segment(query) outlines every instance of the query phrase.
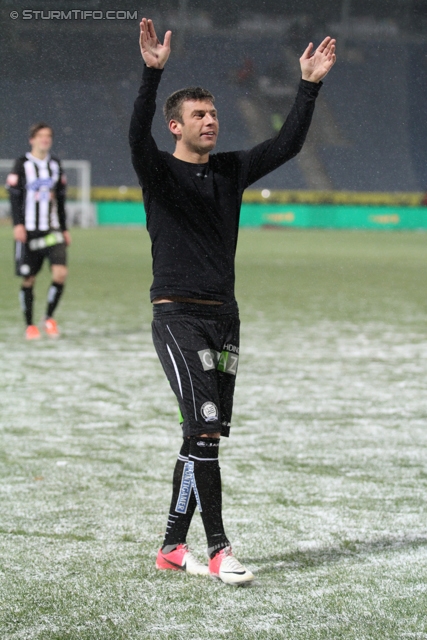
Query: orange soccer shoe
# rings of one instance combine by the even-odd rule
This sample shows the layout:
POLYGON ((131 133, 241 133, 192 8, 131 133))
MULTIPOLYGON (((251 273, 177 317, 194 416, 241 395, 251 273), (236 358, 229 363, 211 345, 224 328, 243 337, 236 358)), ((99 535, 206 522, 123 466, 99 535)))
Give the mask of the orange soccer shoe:
POLYGON ((50 337, 55 338, 59 337, 60 333, 56 322, 53 318, 47 318, 44 322, 44 329, 46 334, 50 337))
POLYGON ((25 336, 26 340, 37 340, 41 338, 41 335, 39 330, 37 326, 33 325, 28 325, 25 332, 25 336))
POLYGON ((192 575, 202 575, 209 576, 209 571, 208 566, 201 563, 197 560, 189 550, 186 544, 181 543, 173 550, 168 553, 165 553, 160 549, 157 556, 156 563, 156 568, 160 570, 180 570, 192 575))

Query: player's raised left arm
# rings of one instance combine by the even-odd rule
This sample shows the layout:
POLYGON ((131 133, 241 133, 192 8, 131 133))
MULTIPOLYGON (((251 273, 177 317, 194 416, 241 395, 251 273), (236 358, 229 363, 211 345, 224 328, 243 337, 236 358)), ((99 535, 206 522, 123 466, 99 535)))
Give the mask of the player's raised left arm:
POLYGON ((310 82, 319 83, 327 74, 335 63, 336 59, 336 55, 335 51, 336 45, 336 40, 328 36, 321 43, 313 53, 313 43, 309 44, 300 59, 300 63, 302 75, 302 79, 310 82))
POLYGON ((274 137, 241 154, 244 167, 244 188, 277 168, 297 155, 303 146, 311 121, 316 99, 321 86, 321 81, 327 74, 334 64, 336 59, 335 46, 336 40, 327 36, 314 52, 312 42, 306 49, 300 59, 302 78, 294 104, 279 133, 274 137))

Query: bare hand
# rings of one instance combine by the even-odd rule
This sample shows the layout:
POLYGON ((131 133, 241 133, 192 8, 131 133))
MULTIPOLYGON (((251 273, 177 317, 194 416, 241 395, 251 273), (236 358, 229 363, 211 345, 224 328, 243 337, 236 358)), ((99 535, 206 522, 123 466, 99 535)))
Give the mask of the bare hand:
POLYGON ((13 231, 14 239, 19 242, 26 243, 27 239, 27 232, 25 227, 23 224, 19 224, 14 226, 13 231))
POLYGON ((336 59, 335 48, 336 40, 327 36, 313 53, 313 43, 310 43, 304 52, 300 59, 300 63, 303 79, 312 82, 318 83, 325 77, 335 63, 336 59))
POLYGON ((70 246, 71 242, 71 236, 69 232, 70 231, 62 231, 63 235, 66 246, 70 246))
POLYGON ((143 18, 140 24, 140 47, 142 56, 146 65, 154 68, 163 69, 170 55, 170 44, 172 32, 171 31, 167 31, 164 38, 164 42, 162 45, 157 37, 152 20, 143 18))

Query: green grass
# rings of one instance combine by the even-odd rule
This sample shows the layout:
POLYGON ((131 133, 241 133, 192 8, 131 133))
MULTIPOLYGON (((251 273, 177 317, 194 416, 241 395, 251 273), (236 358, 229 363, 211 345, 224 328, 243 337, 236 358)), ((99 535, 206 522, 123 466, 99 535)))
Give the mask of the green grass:
MULTIPOLYGON (((148 289, 151 281, 150 250, 145 230, 114 229, 74 230, 70 259, 70 278, 57 316, 63 335, 58 342, 25 343, 17 295, 19 280, 12 276, 10 228, 0 227, 0 412, 0 639, 77 640, 183 639, 396 640, 427 638, 427 415, 426 392, 427 362, 427 236, 421 233, 242 230, 237 261, 237 290, 242 319, 242 346, 232 436, 222 444, 221 461, 224 490, 224 520, 237 556, 256 573, 254 587, 234 589, 213 581, 154 571, 154 558, 162 537, 170 496, 170 479, 180 441, 175 402, 151 345, 148 289)), ((202 559, 206 543, 200 519, 196 514, 188 542, 202 559)), ((42 316, 49 279, 46 268, 36 283, 36 318, 42 316)))

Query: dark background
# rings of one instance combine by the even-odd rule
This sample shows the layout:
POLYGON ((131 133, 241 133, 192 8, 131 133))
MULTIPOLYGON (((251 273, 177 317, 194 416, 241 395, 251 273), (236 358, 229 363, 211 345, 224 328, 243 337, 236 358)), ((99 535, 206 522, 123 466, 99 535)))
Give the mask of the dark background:
MULTIPOLYGON (((142 69, 138 43, 139 21, 142 16, 153 17, 160 38, 168 27, 173 31, 172 54, 166 68, 159 93, 159 106, 168 94, 185 85, 199 84, 210 89, 216 96, 221 128, 218 150, 248 147, 275 133, 289 110, 298 82, 298 59, 310 39, 317 43, 327 34, 338 38, 338 62, 324 82, 306 149, 298 158, 264 179, 258 186, 273 188, 325 188, 359 190, 424 191, 427 183, 427 122, 425 105, 427 96, 427 0, 330 0, 326 2, 255 0, 240 2, 218 0, 208 3, 198 0, 162 1, 141 6, 130 2, 70 1, 29 3, 3 0, 0 4, 1 33, 0 46, 1 72, 0 158, 15 158, 28 150, 27 132, 31 123, 44 119, 55 128, 54 150, 63 158, 91 160, 94 185, 136 185, 136 179, 128 157, 127 128, 142 69), (68 11, 72 9, 138 11, 138 20, 22 20, 23 9, 68 11), (13 9, 21 15, 14 21, 9 16, 13 9)), ((160 147, 173 148, 159 108, 153 133, 160 147)))

